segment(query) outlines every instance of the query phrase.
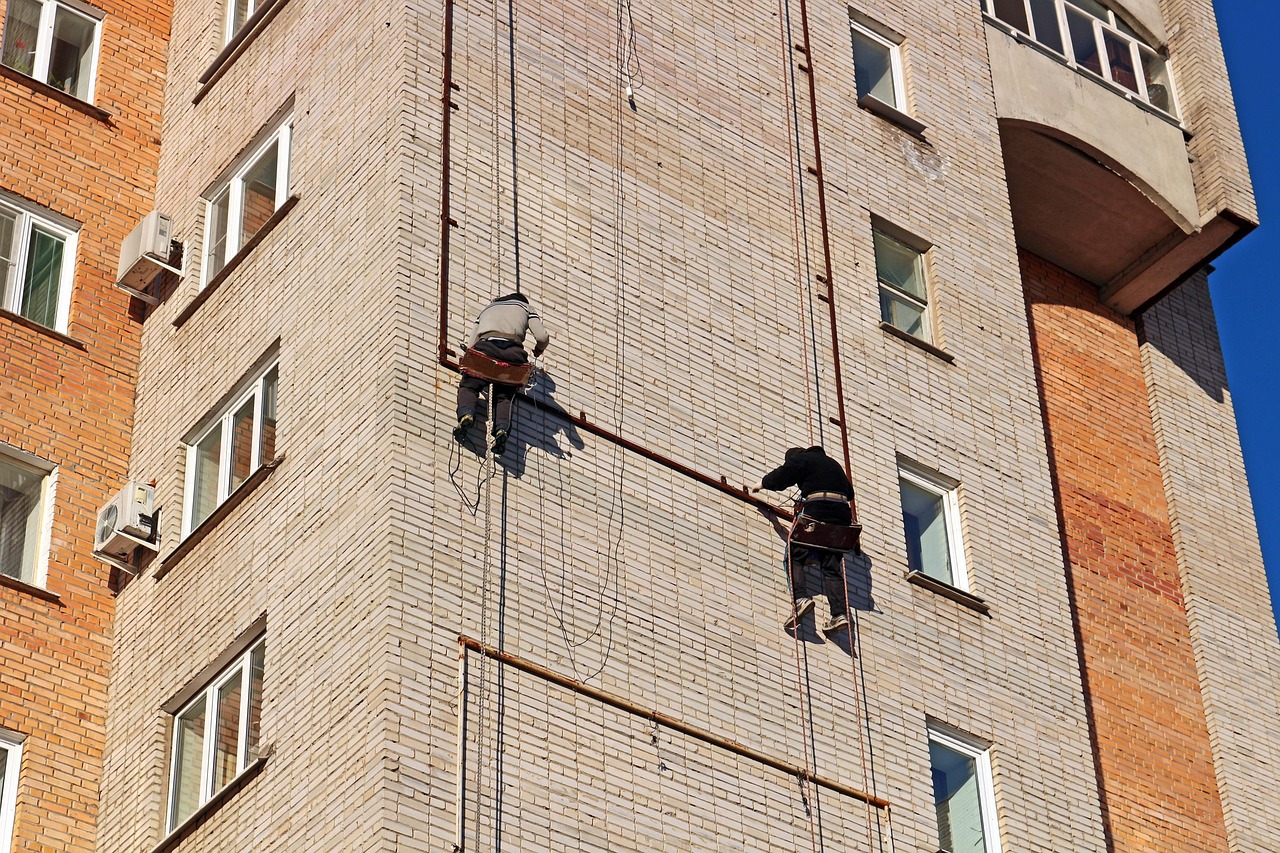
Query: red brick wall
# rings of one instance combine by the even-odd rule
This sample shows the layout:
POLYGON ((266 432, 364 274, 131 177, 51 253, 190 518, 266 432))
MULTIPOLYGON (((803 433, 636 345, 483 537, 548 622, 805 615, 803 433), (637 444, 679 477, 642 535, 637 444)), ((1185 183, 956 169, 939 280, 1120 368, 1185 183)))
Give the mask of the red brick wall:
POLYGON ((1114 853, 1204 853, 1228 849, 1183 597, 1138 344, 1133 322, 1098 303, 1096 287, 1024 251, 1020 258, 1063 536, 1104 812, 1114 853))
POLYGON ((113 287, 120 243, 152 204, 159 149, 160 120, 170 3, 95 0, 105 14, 95 106, 106 113, 76 107, 12 72, 0 72, 0 188, 81 223, 67 339, 0 314, 0 440, 56 464, 57 476, 46 589, 56 600, 18 584, 0 584, 0 726, 24 735, 13 847, 14 851, 91 851, 95 849, 113 609, 112 569, 91 556, 96 510, 122 485, 127 473, 140 328, 127 295, 113 287))

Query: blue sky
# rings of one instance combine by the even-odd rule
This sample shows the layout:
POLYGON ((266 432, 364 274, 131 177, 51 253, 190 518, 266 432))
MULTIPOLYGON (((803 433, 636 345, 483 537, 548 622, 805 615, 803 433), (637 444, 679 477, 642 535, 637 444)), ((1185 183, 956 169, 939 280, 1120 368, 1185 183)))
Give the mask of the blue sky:
POLYGON ((1280 114, 1278 47, 1275 38, 1280 29, 1280 0, 1216 0, 1215 6, 1257 197, 1261 226, 1218 259, 1210 283, 1243 450, 1275 612, 1280 590, 1280 489, 1280 440, 1275 425, 1280 415, 1276 371, 1280 364, 1275 339, 1280 331, 1280 291, 1276 283, 1280 251, 1280 114))

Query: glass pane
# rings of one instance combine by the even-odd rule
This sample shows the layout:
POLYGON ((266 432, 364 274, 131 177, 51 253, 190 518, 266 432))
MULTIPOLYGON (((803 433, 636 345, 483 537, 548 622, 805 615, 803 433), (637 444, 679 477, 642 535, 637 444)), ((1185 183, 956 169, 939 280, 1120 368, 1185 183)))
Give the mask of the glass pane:
POLYGON ((1059 53, 1063 53, 1063 43, 1054 0, 1030 0, 1031 13, 1035 29, 1035 38, 1039 43, 1048 47, 1059 53))
POLYGON ((242 690, 242 669, 232 679, 217 690, 216 717, 214 731, 214 748, 213 785, 211 793, 216 793, 237 775, 239 768, 239 736, 242 690))
POLYGON ((0 814, 4 814, 5 806, 4 796, 5 794, 5 785, 6 775, 9 758, 9 750, 0 744, 0 814))
POLYGON ((33 227, 29 240, 26 267, 18 313, 30 320, 52 328, 57 322, 59 296, 59 286, 62 274, 65 242, 62 238, 33 227))
POLYGON ((1082 67, 1102 77, 1103 72, 1094 30, 1094 22, 1092 18, 1067 6, 1066 13, 1075 62, 1082 67))
POLYGON ((890 284, 923 301, 927 301, 922 263, 922 257, 920 253, 900 242, 877 231, 873 231, 873 240, 878 278, 882 283, 890 284))
POLYGON ((868 94, 891 106, 898 107, 892 72, 891 49, 856 30, 853 33, 856 90, 859 98, 868 94))
POLYGON ((210 280, 225 265, 226 257, 230 201, 229 190, 224 190, 221 194, 211 201, 208 208, 208 243, 206 250, 205 281, 210 280))
POLYGON ((251 14, 253 8, 249 0, 234 0, 231 12, 231 25, 229 29, 230 36, 234 36, 241 29, 251 14))
POLYGON ((1110 23, 1111 21, 1111 15, 1107 7, 1097 0, 1068 0, 1067 9, 1069 13, 1072 11, 1071 7, 1073 6, 1097 19, 1110 23))
POLYGON ((222 429, 220 424, 196 445, 193 491, 189 529, 193 529, 211 513, 218 504, 218 478, 221 461, 222 429))
POLYGON ((1135 93, 1139 92, 1138 87, 1135 67, 1130 42, 1113 33, 1103 30, 1103 37, 1107 58, 1111 73, 1111 78, 1114 82, 1135 93))
POLYGON ((980 800, 977 783, 976 763, 974 759, 931 741, 930 746, 931 767, 940 846, 947 853, 985 853, 986 849, 980 800))
POLYGON ((1171 84, 1166 63, 1163 58, 1154 52, 1140 47, 1140 55, 1146 82, 1149 102, 1154 106, 1168 113, 1173 114, 1173 104, 1171 94, 1171 84))
POLYGON ((265 644, 259 644, 250 655, 250 676, 248 716, 246 738, 246 761, 254 761, 258 756, 258 750, 262 705, 262 692, 264 676, 265 644))
POLYGON ((904 479, 900 479, 901 499, 909 568, 949 584, 954 583, 950 559, 944 507, 942 496, 923 489, 904 479))
POLYGON ((15 237, 18 216, 16 212, 0 209, 0 307, 9 308, 7 300, 9 291, 10 278, 16 253, 15 237))
POLYGON ((41 4, 36 0, 10 0, 5 22, 3 47, 0 62, 5 65, 21 73, 29 75, 33 73, 41 8, 41 4))
POLYGON ((92 20, 59 6, 56 11, 47 82, 53 87, 84 100, 88 100, 90 74, 92 67, 96 25, 92 20))
POLYGON ((907 300, 885 288, 881 288, 880 297, 883 321, 921 340, 929 340, 924 308, 907 300))
POLYGON ((252 448, 255 397, 250 397, 232 417, 231 424, 231 453, 230 490, 233 491, 246 479, 253 469, 252 448))
POLYGON ((273 367, 265 376, 263 382, 263 395, 260 456, 258 461, 259 465, 275 458, 276 444, 276 408, 278 377, 278 367, 273 367))
POLYGON ((205 714, 205 702, 201 701, 175 720, 176 735, 173 758, 174 766, 170 804, 170 829, 192 814, 200 805, 201 770, 204 742, 205 714))
POLYGON ((28 582, 33 582, 42 524, 45 474, 0 459, 0 574, 28 582))
POLYGON ((1030 33, 1028 26, 1025 6, 1023 0, 994 0, 994 14, 997 18, 1024 33, 1030 33))
POLYGON ((244 177, 244 187, 241 236, 241 246, 247 243, 275 211, 276 185, 278 153, 278 143, 273 143, 260 159, 251 167, 244 177))

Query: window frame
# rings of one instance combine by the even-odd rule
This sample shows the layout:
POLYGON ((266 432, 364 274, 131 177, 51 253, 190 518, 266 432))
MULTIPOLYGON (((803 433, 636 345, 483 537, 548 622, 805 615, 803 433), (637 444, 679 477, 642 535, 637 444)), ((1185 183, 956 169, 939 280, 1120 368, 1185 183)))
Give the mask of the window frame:
POLYGON ((185 452, 184 496, 181 536, 185 538, 216 511, 255 472, 271 461, 262 457, 262 441, 266 378, 274 373, 277 414, 278 420, 279 356, 274 356, 232 395, 229 403, 218 410, 218 414, 207 419, 184 440, 185 452), (214 430, 220 428, 222 432, 219 441, 219 463, 214 504, 200 520, 193 523, 193 511, 195 507, 197 466, 200 445, 214 430), (234 418, 249 400, 253 400, 253 429, 250 445, 250 466, 243 481, 232 488, 232 443, 235 437, 234 418))
MULTIPOLYGON (((979 802, 982 819, 985 853, 1002 853, 991 760, 990 755, 991 749, 990 745, 965 735, 953 729, 931 722, 926 727, 928 741, 974 760, 979 802)), ((930 758, 930 772, 934 769, 930 758)), ((939 853, 946 853, 940 847, 939 853)))
POLYGON ((894 323, 884 316, 884 307, 881 301, 880 316, 882 321, 908 337, 937 347, 937 331, 935 327, 933 286, 929 257, 933 246, 905 232, 874 216, 871 224, 873 253, 878 297, 887 289, 895 296, 921 308, 924 335, 916 335, 894 323), (877 235, 892 241, 914 253, 924 293, 924 300, 881 278, 879 253, 877 249, 877 235))
POLYGON ((78 248, 79 230, 49 215, 33 205, 6 193, 0 193, 0 210, 14 215, 13 243, 9 250, 14 254, 9 259, 10 268, 6 279, 0 281, 0 308, 37 325, 65 334, 67 330, 78 248), (54 325, 50 326, 22 313, 23 284, 27 270, 32 234, 36 230, 63 241, 63 257, 58 279, 57 307, 54 325))
MULTIPOLYGON (((84 103, 93 104, 101 56, 104 11, 74 0, 32 0, 40 5, 41 9, 32 66, 29 71, 23 71, 5 62, 5 66, 84 103), (53 34, 59 8, 92 24, 93 28, 93 43, 85 88, 86 93, 84 97, 60 88, 49 81, 48 76, 52 54, 53 34)), ((6 31, 9 5, 6 3, 6 31)), ((6 44, 8 36, 4 36, 6 44)))
POLYGON ((1030 0, 1011 0, 1022 4, 1027 23, 1026 30, 997 16, 995 9, 995 0, 982 0, 982 12, 988 19, 1016 33, 1021 33, 1073 69, 1103 83, 1129 99, 1135 99, 1143 105, 1180 124, 1181 120, 1173 71, 1168 58, 1159 50, 1146 43, 1112 8, 1104 5, 1106 16, 1101 18, 1091 11, 1069 0, 1052 0, 1059 39, 1063 44, 1060 50, 1045 42, 1038 33, 1030 0), (1077 62, 1068 17, 1068 6, 1072 12, 1088 20, 1099 62, 1101 74, 1077 62), (1128 45, 1137 89, 1133 89, 1115 79, 1112 63, 1107 53, 1104 35, 1111 35, 1128 45), (1163 73, 1168 80, 1167 93, 1169 109, 1162 108, 1152 101, 1144 61, 1146 55, 1160 60, 1163 73))
POLYGON ((16 803, 24 737, 4 729, 0 729, 0 760, 4 765, 4 779, 3 788, 0 792, 0 853, 11 853, 16 822, 16 803))
POLYGON ((40 514, 35 552, 30 578, 14 577, 6 574, 2 577, 44 590, 46 585, 50 552, 54 504, 58 469, 51 463, 0 441, 0 462, 39 473, 42 479, 41 493, 38 503, 40 514))
POLYGON ((851 31, 851 53, 854 63, 855 85, 855 94, 857 89, 857 62, 853 39, 855 35, 860 35, 888 49, 890 69, 894 90, 894 103, 889 103, 868 91, 865 95, 903 114, 907 114, 907 98, 901 46, 902 41, 894 39, 878 29, 871 26, 869 21, 865 21, 851 15, 849 19, 851 31))
POLYGON ((259 690, 265 685, 265 633, 255 639, 189 700, 171 714, 165 816, 165 834, 171 833, 194 815, 219 793, 234 783, 260 756, 249 757, 249 718, 252 701, 252 664, 255 653, 262 648, 264 675, 259 690), (178 787, 180 719, 200 704, 204 706, 200 767, 200 783, 196 807, 180 819, 176 819, 176 801, 179 791, 178 787), (214 787, 216 736, 219 691, 239 677, 242 692, 237 725, 237 759, 235 773, 220 786, 214 787))
MULTIPOLYGON (((959 482, 922 468, 905 460, 900 459, 897 466, 900 504, 902 497, 902 484, 904 480, 915 487, 939 498, 942 505, 944 529, 947 535, 947 546, 951 567, 951 579, 938 578, 921 568, 919 572, 929 578, 963 592, 971 594, 962 528, 962 522, 959 504, 959 482)), ((910 547, 904 520, 904 554, 908 553, 910 547)))
POLYGON ((276 179, 273 212, 278 211, 289 197, 290 161, 292 150, 292 114, 285 116, 258 144, 248 150, 248 154, 239 158, 228 176, 218 181, 202 196, 204 220, 200 286, 202 291, 255 235, 243 235, 244 192, 245 179, 272 146, 277 145, 276 179), (213 229, 218 221, 215 217, 215 207, 225 193, 227 197, 226 230, 221 263, 211 271, 210 256, 213 229))

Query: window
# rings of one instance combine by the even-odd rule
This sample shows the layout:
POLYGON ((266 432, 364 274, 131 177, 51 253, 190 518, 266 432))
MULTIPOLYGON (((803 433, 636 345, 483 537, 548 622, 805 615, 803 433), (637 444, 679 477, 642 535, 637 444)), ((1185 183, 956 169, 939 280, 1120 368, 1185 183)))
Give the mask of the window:
POLYGON ((995 813, 995 803, 988 749, 958 734, 947 732, 931 726, 929 732, 930 763, 938 830, 938 841, 941 853, 1001 853, 995 813))
POLYGON ((1127 94, 1171 116, 1176 116, 1170 74, 1166 60, 1110 9, 1095 0, 983 0, 984 10, 988 15, 1023 33, 1061 57, 1071 66, 1102 79, 1127 94))
POLYGON ((256 470, 275 456, 278 367, 273 364, 236 397, 230 409, 212 421, 188 443, 183 535, 188 534, 206 518, 256 470))
POLYGON ((56 224, 51 217, 42 216, 30 207, 4 194, 0 199, 0 307, 41 325, 60 331, 66 331, 77 234, 64 225, 56 224))
POLYGON ((235 170, 229 180, 218 185, 206 198, 205 259, 202 285, 207 284, 236 252, 250 240, 288 198, 289 159, 291 128, 288 119, 235 170))
POLYGON ((899 111, 905 110, 905 94, 899 44, 856 20, 851 20, 856 90, 860 104, 864 97, 869 96, 899 111))
POLYGON ((171 831, 231 782, 258 757, 265 651, 265 640, 258 640, 194 698, 174 715, 168 812, 166 831, 171 831))
POLYGON ((11 853, 14 830, 18 780, 20 766, 22 737, 0 729, 0 853, 11 853))
POLYGON ((42 585, 48 544, 48 507, 51 495, 51 467, 42 467, 42 460, 0 446, 0 574, 33 585, 42 585))
POLYGON ((2 54, 2 64, 84 101, 92 101, 101 26, 101 13, 75 0, 60 3, 53 0, 9 0, 5 24, 2 54))
POLYGON ((258 0, 227 0, 227 16, 224 37, 224 43, 229 43, 242 28, 248 20, 266 1, 258 2, 258 0))
POLYGON ((882 321, 920 340, 931 342, 931 330, 928 315, 928 298, 923 250, 906 244, 873 225, 873 239, 882 321))
POLYGON ((944 482, 940 476, 900 464, 899 477, 902 512, 909 571, 920 573, 961 590, 968 589, 961 543, 957 494, 957 484, 944 482))

